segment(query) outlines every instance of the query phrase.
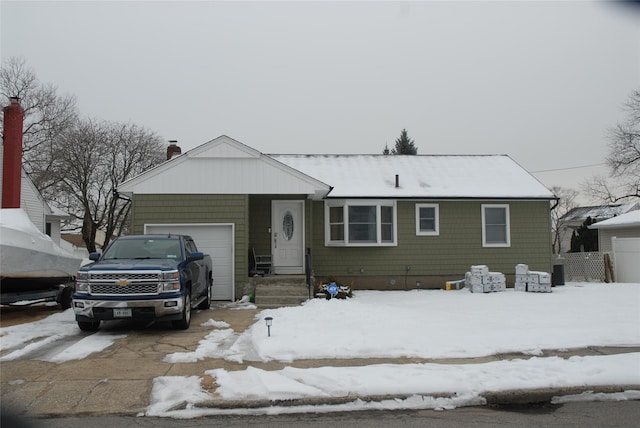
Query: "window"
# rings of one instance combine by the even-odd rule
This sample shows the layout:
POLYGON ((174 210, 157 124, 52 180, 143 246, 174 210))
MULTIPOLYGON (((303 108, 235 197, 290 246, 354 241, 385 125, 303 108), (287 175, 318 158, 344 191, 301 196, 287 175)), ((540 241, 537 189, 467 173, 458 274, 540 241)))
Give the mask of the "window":
POLYGON ((482 204, 482 228, 483 247, 510 247, 510 242, 509 205, 494 205, 482 204))
POLYGON ((416 235, 439 235, 439 206, 436 204, 416 204, 416 235))
POLYGON ((325 202, 325 217, 327 221, 325 227, 326 244, 332 246, 391 246, 396 245, 395 201, 341 200, 331 200, 325 202))

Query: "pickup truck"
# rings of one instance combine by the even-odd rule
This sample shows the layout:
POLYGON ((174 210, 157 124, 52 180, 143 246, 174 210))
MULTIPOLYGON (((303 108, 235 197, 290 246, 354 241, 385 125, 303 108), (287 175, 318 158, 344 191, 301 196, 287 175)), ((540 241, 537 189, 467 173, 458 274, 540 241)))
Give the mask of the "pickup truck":
POLYGON ((73 304, 76 321, 82 331, 97 331, 102 321, 124 319, 155 321, 171 321, 175 329, 189 329, 192 308, 209 309, 212 294, 213 274, 211 257, 198 251, 193 238, 183 235, 131 235, 117 238, 109 244, 103 253, 91 253, 89 258, 95 262, 82 267, 77 273, 73 304))

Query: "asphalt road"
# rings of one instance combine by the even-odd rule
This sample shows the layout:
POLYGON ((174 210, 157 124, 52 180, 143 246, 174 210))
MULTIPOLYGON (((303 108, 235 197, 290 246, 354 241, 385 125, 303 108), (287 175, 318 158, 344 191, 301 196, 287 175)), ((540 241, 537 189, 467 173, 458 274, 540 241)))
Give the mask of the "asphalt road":
POLYGON ((57 418, 49 419, 20 420, 21 426, 14 423, 6 424, 3 416, 2 427, 27 428, 94 428, 145 427, 172 428, 222 427, 228 428, 241 427, 277 428, 288 427, 339 428, 346 427, 379 428, 393 426, 412 428, 434 426, 446 428, 473 427, 507 427, 511 428, 528 427, 636 427, 640 416, 640 401, 622 401, 620 402, 586 402, 557 405, 545 404, 480 407, 470 407, 444 411, 425 410, 421 411, 373 411, 325 414, 305 414, 266 416, 220 416, 185 420, 118 416, 57 418))

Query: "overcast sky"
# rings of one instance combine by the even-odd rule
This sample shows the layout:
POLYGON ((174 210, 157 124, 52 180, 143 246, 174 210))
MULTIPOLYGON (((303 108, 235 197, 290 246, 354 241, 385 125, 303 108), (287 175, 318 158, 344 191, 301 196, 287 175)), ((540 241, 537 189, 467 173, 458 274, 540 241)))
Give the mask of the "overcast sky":
POLYGON ((131 2, 17 2, 1 1, 1 57, 22 56, 42 81, 56 84, 61 92, 76 95, 81 114, 107 120, 132 122, 153 130, 165 139, 177 139, 184 152, 224 133, 264 153, 381 153, 386 143, 391 148, 404 127, 422 154, 507 154, 546 184, 577 188, 583 179, 607 169, 597 167, 541 172, 603 163, 607 152, 606 129, 625 119, 622 104, 633 90, 640 88, 640 11, 605 2, 131 2))

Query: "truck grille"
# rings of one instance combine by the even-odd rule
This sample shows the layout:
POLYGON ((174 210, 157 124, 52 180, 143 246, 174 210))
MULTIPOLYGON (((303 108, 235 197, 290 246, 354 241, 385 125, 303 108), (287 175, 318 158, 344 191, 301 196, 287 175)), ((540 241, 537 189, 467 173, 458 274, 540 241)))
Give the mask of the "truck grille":
POLYGON ((155 295, 159 294, 159 271, 152 271, 150 272, 95 272, 91 273, 90 285, 91 295, 155 295))
POLYGON ((156 271, 152 272, 146 272, 142 273, 128 272, 116 273, 112 272, 98 273, 100 272, 91 273, 91 281, 102 282, 117 281, 123 279, 128 280, 132 282, 137 281, 153 281, 157 282, 159 278, 159 272, 156 271))
POLYGON ((151 284, 135 284, 124 286, 102 283, 91 283, 91 295, 126 295, 139 294, 137 295, 146 294, 144 295, 153 294, 158 294, 158 282, 151 284))

